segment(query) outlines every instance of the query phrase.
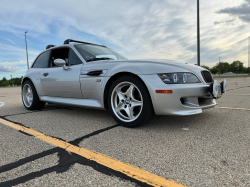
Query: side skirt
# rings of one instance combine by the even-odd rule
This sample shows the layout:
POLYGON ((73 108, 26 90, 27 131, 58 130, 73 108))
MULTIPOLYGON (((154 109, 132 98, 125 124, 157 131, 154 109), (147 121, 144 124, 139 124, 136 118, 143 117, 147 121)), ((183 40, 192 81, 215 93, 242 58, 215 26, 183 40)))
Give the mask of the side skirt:
POLYGON ((83 107, 93 108, 100 109, 104 109, 103 102, 104 101, 99 100, 87 99, 83 99, 69 98, 51 97, 46 96, 42 96, 41 95, 40 100, 44 102, 48 102, 52 103, 68 105, 72 106, 83 107))

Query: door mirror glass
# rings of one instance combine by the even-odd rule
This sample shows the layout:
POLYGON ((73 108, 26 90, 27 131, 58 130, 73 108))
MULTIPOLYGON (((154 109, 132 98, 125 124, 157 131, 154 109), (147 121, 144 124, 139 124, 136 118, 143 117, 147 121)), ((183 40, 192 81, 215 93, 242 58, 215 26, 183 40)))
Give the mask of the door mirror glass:
POLYGON ((54 60, 54 64, 57 66, 62 66, 64 70, 65 68, 65 70, 69 68, 66 66, 66 61, 62 59, 58 59, 60 58, 54 60))

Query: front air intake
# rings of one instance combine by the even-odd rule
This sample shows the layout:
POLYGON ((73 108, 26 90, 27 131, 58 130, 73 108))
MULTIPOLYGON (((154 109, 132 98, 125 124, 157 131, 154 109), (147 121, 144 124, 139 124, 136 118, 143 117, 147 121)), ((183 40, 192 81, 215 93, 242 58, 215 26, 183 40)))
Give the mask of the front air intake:
POLYGON ((214 81, 213 80, 211 73, 208 71, 203 71, 201 72, 204 79, 206 83, 210 83, 214 81))

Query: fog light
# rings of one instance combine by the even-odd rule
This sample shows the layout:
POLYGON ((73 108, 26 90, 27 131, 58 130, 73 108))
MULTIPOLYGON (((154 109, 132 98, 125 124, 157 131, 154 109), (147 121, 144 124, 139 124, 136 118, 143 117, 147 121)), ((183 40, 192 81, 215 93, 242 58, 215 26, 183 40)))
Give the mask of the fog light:
POLYGON ((210 86, 210 91, 215 98, 217 98, 218 94, 218 89, 217 80, 214 80, 213 84, 212 82, 210 86))
POLYGON ((222 93, 226 93, 226 88, 227 84, 226 83, 226 79, 224 79, 220 84, 222 89, 222 93))

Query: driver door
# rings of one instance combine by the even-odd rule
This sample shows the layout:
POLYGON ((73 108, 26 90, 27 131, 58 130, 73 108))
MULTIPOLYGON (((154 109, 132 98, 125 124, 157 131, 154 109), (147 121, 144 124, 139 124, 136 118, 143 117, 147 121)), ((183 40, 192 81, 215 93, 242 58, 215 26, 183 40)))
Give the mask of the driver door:
POLYGON ((82 61, 79 59, 73 50, 67 47, 62 47, 64 48, 60 48, 52 50, 49 63, 49 68, 44 69, 42 73, 41 74, 41 82, 46 96, 54 97, 69 98, 76 98, 81 99, 82 97, 79 78, 80 76, 80 72, 83 65, 82 61), (64 71, 63 67, 59 67, 54 64, 54 60, 56 59, 59 58, 65 60, 68 67, 68 69, 64 71))

